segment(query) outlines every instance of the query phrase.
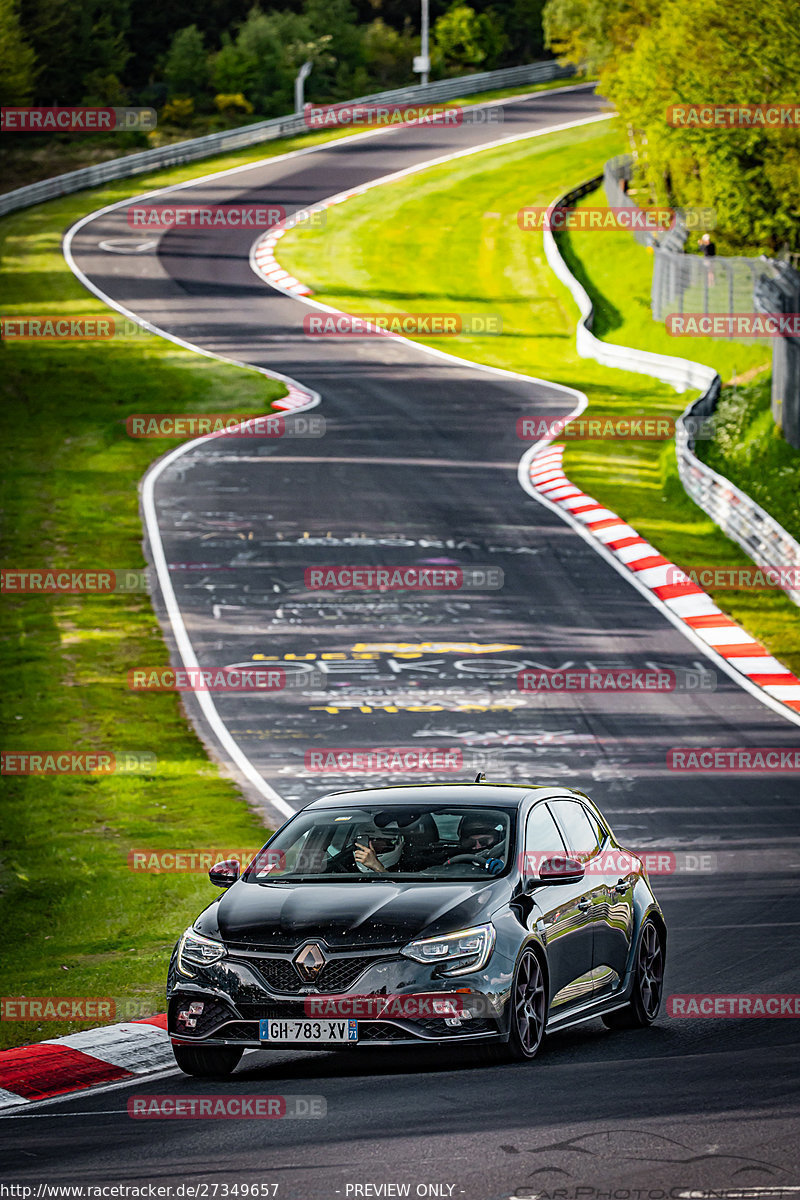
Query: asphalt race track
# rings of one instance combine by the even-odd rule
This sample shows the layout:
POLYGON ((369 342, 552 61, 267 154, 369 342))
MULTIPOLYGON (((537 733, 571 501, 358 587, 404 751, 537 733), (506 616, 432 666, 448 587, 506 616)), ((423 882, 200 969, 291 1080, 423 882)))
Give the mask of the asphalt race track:
MULTIPOLYGON (((799 729, 717 671, 715 690, 522 696, 515 681, 522 666, 670 667, 694 681, 712 665, 683 635, 556 516, 521 491, 516 417, 564 415, 575 406, 576 396, 539 382, 487 372, 387 338, 312 340, 302 334, 307 306, 266 286, 249 267, 252 232, 171 230, 148 252, 126 255, 104 252, 101 241, 136 238, 119 208, 88 221, 72 240, 74 260, 96 288, 159 329, 210 352, 284 374, 320 394, 324 438, 222 439, 192 448, 161 473, 154 491, 159 530, 183 621, 200 665, 281 664, 288 684, 279 694, 216 694, 214 704, 225 729, 289 810, 337 787, 402 778, 315 770, 311 751, 384 747, 462 750, 458 773, 418 772, 408 780, 472 778, 479 769, 499 782, 562 780, 589 792, 630 847, 675 851, 684 869, 654 881, 670 927, 666 993, 791 993, 797 988, 798 785, 791 775, 677 774, 666 766, 670 747, 796 747, 799 729), (444 565, 502 572, 503 587, 452 592, 314 593, 303 586, 306 568, 334 565, 444 565)), ((755 1019, 677 1020, 663 1014, 649 1031, 611 1034, 598 1022, 551 1038, 534 1064, 491 1068, 452 1053, 249 1053, 230 1081, 206 1083, 175 1073, 35 1107, 1 1125, 5 1182, 113 1183, 206 1181, 210 1185, 276 1183, 278 1200, 379 1196, 351 1185, 411 1184, 410 1195, 463 1196, 475 1200, 576 1188, 640 1189, 641 1200, 703 1188, 750 1189, 764 1198, 800 1190, 797 1021, 755 1019), (294 1094, 325 1099, 328 1114, 321 1119, 270 1121, 133 1121, 126 1111, 129 1096, 151 1094, 294 1094)), ((293 211, 396 170, 471 146, 595 116, 603 104, 585 87, 504 104, 505 123, 399 129, 237 171, 181 189, 181 203, 273 202, 293 211)), ((227 759, 199 708, 188 708, 213 754, 227 759)), ((176 935, 195 914, 176 914, 176 935)))

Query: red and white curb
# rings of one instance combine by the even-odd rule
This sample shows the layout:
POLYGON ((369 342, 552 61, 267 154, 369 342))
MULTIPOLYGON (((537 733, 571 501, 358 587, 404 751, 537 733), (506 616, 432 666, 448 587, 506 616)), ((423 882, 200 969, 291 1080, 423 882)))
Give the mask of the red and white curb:
POLYGON ((0 1109, 7 1108, 137 1077, 176 1066, 166 1030, 166 1013, 146 1019, 101 1027, 13 1049, 0 1051, 0 1109))
POLYGON ((537 493, 577 522, 627 569, 640 585, 649 591, 703 643, 722 658, 726 664, 768 695, 796 713, 800 713, 800 680, 762 645, 719 608, 705 591, 691 581, 672 582, 679 569, 616 514, 583 492, 567 478, 562 467, 564 445, 550 445, 534 456, 529 465, 529 478, 537 493))

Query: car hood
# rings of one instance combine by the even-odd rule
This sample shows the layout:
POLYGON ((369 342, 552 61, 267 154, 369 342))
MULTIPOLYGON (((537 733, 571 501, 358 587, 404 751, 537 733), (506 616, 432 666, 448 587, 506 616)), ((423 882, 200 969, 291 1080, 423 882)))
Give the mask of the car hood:
POLYGON ((445 933, 486 921, 508 888, 507 880, 478 881, 468 883, 344 882, 333 884, 260 884, 238 881, 194 923, 200 932, 238 946, 291 947, 312 936, 322 939, 331 947, 350 947, 400 945, 424 932, 445 933))

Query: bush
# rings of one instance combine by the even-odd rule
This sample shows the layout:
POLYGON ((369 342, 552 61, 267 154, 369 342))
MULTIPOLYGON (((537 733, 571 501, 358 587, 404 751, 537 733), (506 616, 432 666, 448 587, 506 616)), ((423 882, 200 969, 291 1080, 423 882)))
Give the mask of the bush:
POLYGON ((163 124, 181 125, 188 125, 194 113, 194 100, 190 98, 184 98, 176 97, 166 103, 161 111, 160 119, 163 124))
POLYGON ((254 111, 254 107, 241 92, 236 94, 219 93, 214 98, 214 102, 217 109, 221 114, 231 119, 240 115, 251 115, 254 111))

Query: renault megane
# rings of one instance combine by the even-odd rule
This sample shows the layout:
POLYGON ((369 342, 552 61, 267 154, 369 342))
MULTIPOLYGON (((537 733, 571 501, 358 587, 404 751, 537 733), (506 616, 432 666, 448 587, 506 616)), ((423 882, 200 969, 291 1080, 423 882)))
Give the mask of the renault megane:
POLYGON ((241 875, 235 859, 214 865, 210 881, 224 890, 182 935, 173 953, 168 975, 168 1027, 177 1064, 192 1075, 218 1075, 232 1072, 246 1048, 321 1048, 464 1043, 483 1045, 489 1058, 533 1059, 545 1034, 598 1017, 611 1029, 651 1025, 661 1006, 667 927, 640 857, 620 845, 604 817, 586 795, 568 787, 491 785, 477 780, 474 784, 411 785, 336 792, 312 802, 279 829, 241 875))

